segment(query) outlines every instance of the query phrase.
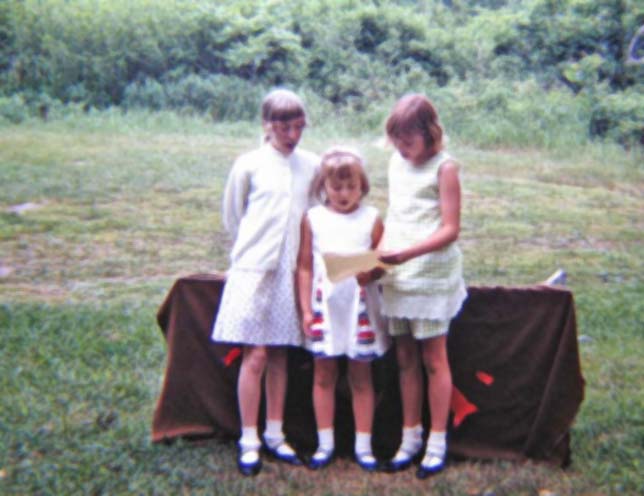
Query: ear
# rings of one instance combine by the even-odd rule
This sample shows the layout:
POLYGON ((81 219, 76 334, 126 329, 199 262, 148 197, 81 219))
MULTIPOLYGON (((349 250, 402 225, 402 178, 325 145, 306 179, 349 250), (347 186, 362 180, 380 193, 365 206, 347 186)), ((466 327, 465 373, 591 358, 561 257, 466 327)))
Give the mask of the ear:
POLYGON ((273 123, 270 121, 263 121, 262 126, 265 136, 268 137, 272 136, 273 132, 273 123))

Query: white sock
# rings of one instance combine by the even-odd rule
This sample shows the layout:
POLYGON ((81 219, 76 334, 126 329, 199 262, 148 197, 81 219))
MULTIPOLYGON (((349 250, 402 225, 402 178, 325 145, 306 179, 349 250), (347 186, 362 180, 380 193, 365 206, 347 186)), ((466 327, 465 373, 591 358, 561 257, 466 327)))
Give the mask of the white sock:
POLYGON ((245 463, 255 463, 259 457, 258 449, 262 446, 258 436, 256 426, 251 426, 249 427, 242 427, 242 433, 238 444, 242 453, 241 460, 245 463))
POLYGON ((372 437, 370 432, 356 432, 355 439, 355 454, 358 456, 372 453, 371 442, 371 437, 372 437))
POLYGON ((426 461, 430 457, 434 457, 438 458, 442 461, 445 457, 446 449, 447 445, 446 438, 446 432, 436 431, 430 431, 430 433, 427 444, 425 459, 426 461))
POLYGON ((423 441, 423 429, 421 424, 410 427, 405 427, 403 428, 401 444, 394 458, 394 461, 402 461, 416 454, 421 449, 423 441))
POLYGON ((279 420, 266 420, 266 427, 264 433, 264 439, 267 445, 272 448, 275 448, 284 441, 285 437, 283 431, 283 421, 279 420))
POLYGON ((334 448, 334 428, 327 428, 325 429, 318 430, 318 448, 327 452, 333 452, 334 448))

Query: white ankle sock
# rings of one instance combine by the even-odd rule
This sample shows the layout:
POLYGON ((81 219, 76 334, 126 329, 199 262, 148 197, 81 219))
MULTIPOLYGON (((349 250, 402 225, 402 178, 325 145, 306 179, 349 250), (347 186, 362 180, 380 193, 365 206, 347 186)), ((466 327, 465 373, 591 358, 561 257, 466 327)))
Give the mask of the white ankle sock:
POLYGON ((403 430, 401 444, 394 458, 394 461, 401 461, 407 459, 411 455, 415 455, 421 449, 423 441, 423 430, 422 425, 418 424, 411 427, 404 427, 403 430))
POLYGON ((356 432, 355 439, 355 448, 354 446, 355 454, 358 456, 372 453, 371 442, 371 438, 372 436, 370 432, 356 432))
POLYGON ((434 431, 430 431, 427 444, 426 454, 441 458, 445 458, 446 449, 447 445, 446 436, 446 432, 434 431))
POLYGON ((258 436, 256 426, 250 426, 246 427, 242 427, 241 437, 238 444, 242 452, 255 451, 259 450, 261 443, 258 436))
POLYGON ((285 440, 285 436, 283 432, 283 421, 279 420, 266 420, 266 426, 263 437, 265 441, 269 448, 275 449, 279 447, 285 440))
POLYGON ((318 430, 318 448, 327 452, 332 452, 334 449, 334 428, 327 428, 325 429, 318 430))

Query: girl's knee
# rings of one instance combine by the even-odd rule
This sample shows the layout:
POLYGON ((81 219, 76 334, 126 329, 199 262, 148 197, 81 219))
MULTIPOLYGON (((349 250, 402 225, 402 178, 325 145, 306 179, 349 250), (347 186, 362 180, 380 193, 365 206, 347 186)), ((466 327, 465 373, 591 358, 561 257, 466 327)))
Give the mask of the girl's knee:
POLYGON ((399 369, 405 371, 419 368, 420 362, 419 364, 418 347, 416 341, 412 338, 397 338, 396 345, 396 355, 399 369))
POLYGON ((266 347, 266 365, 272 373, 286 373, 287 365, 287 352, 285 348, 279 347, 266 347))
POLYGON ((263 374, 268 360, 267 353, 265 347, 258 346, 256 347, 246 347, 244 351, 242 362, 241 366, 248 372, 258 375, 263 374))
POLYGON ((270 346, 265 348, 266 354, 269 361, 276 362, 287 361, 287 350, 283 347, 270 346))
POLYGON ((427 342, 423 344, 422 355, 423 362, 428 374, 434 374, 442 371, 449 370, 449 362, 446 347, 441 345, 438 343, 433 343, 427 342))
POLYGON ((361 392, 371 390, 372 386, 371 363, 367 362, 360 362, 350 361, 348 369, 348 377, 351 388, 354 392, 361 392))
POLYGON ((335 386, 337 379, 337 366, 334 360, 330 359, 320 359, 315 361, 314 374, 314 382, 317 387, 327 389, 335 386))

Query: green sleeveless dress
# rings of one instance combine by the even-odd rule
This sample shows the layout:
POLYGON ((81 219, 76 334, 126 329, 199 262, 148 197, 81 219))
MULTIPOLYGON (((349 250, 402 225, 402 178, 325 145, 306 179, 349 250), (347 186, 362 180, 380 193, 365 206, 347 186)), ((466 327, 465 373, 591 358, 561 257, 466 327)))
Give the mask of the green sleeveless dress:
MULTIPOLYGON (((383 296, 383 312, 386 316, 411 319, 450 320, 458 313, 467 295, 462 273, 462 253, 455 242, 439 250, 420 256, 392 268, 382 280, 383 296)), ((433 157, 422 166, 415 166, 397 153, 392 156, 388 169, 389 205, 386 218, 382 249, 387 251, 403 249, 427 238, 441 225, 438 176, 441 165, 451 158, 449 154, 443 151, 433 157)))

